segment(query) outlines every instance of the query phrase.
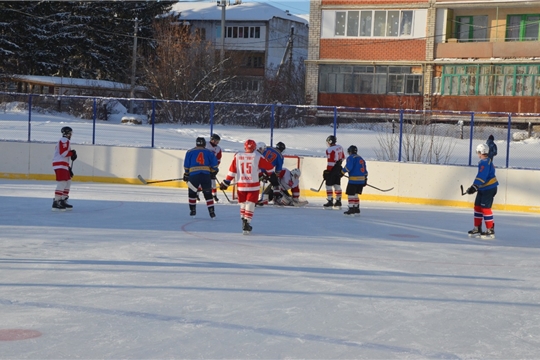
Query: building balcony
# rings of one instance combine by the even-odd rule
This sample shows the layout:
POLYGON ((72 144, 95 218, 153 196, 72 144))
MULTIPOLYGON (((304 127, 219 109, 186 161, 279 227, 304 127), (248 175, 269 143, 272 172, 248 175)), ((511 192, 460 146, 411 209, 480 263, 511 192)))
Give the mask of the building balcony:
POLYGON ((435 59, 448 58, 456 58, 463 59, 476 58, 480 59, 501 58, 521 58, 540 57, 540 44, 538 41, 514 42, 466 42, 462 43, 454 42, 450 42, 450 38, 448 43, 442 43, 436 44, 435 51, 435 59))

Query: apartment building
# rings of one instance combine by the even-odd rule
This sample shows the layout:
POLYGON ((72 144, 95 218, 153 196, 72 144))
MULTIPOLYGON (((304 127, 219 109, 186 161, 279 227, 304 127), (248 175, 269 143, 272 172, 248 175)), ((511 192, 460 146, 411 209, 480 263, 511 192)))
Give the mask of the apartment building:
POLYGON ((317 0, 312 2, 310 12, 310 44, 307 63, 307 78, 308 100, 317 105, 438 110, 522 112, 540 112, 540 1, 508 0, 317 0))
POLYGON ((170 11, 178 16, 179 23, 187 25, 208 41, 212 43, 215 49, 215 55, 218 61, 221 54, 222 45, 224 45, 225 58, 233 59, 229 64, 240 67, 240 75, 235 82, 239 90, 256 91, 260 90, 260 82, 266 77, 275 75, 281 65, 290 61, 298 63, 307 60, 308 30, 308 21, 304 19, 265 3, 256 2, 246 3, 227 1, 215 2, 177 2, 170 11), (222 35, 222 16, 225 16, 225 27, 222 35))

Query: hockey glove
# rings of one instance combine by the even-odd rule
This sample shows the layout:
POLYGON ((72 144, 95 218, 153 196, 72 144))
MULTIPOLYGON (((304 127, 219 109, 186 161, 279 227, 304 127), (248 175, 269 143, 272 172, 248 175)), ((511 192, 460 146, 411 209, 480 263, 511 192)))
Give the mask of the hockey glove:
POLYGON ((77 155, 76 151, 72 149, 71 152, 71 160, 74 161, 77 159, 77 155))
POLYGON ((223 180, 220 185, 220 189, 224 191, 227 190, 228 186, 230 185, 230 181, 226 180, 223 180))
POLYGON ((218 170, 214 171, 211 171, 210 176, 212 180, 215 180, 218 172, 218 170))
POLYGON ((329 177, 330 173, 330 171, 326 170, 324 170, 323 173, 323 179, 327 181, 329 177))
POLYGON ((477 185, 473 185, 467 189, 466 193, 469 194, 473 194, 478 191, 478 187, 477 185))
POLYGON ((184 171, 183 180, 183 181, 188 182, 189 180, 189 173, 187 170, 185 173, 184 171))

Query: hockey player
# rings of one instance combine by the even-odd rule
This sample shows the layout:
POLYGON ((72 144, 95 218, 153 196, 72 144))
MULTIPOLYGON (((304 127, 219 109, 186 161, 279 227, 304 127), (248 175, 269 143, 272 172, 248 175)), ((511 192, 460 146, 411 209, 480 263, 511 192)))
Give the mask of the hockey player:
POLYGON ((52 166, 55 172, 57 185, 52 206, 52 211, 59 211, 72 210, 73 206, 67 203, 69 196, 71 181, 73 175, 69 161, 70 158, 73 162, 77 159, 77 155, 76 151, 71 149, 70 142, 73 131, 71 127, 66 126, 61 128, 62 137, 56 145, 53 157, 52 166))
POLYGON ((183 180, 190 183, 193 187, 189 186, 188 197, 190 212, 190 216, 194 217, 196 213, 197 192, 195 191, 198 187, 202 188, 203 195, 205 199, 210 217, 215 218, 214 200, 212 196, 212 180, 215 179, 218 172, 218 161, 214 153, 206 148, 206 140, 202 137, 196 138, 196 147, 187 151, 184 162, 184 171, 183 180))
POLYGON ((327 167, 323 172, 323 177, 326 182, 327 203, 322 206, 326 209, 341 209, 342 204, 341 201, 342 192, 341 187, 341 176, 342 162, 345 157, 343 146, 336 144, 337 138, 333 135, 329 135, 326 140, 327 146, 326 154, 327 158, 327 167), (333 197, 335 193, 335 203, 333 197))
POLYGON ((280 198, 281 205, 290 206, 296 206, 300 205, 299 196, 300 196, 299 179, 301 175, 301 170, 296 168, 289 171, 287 168, 283 168, 283 169, 279 178, 281 192, 285 194, 280 198), (289 193, 290 189, 292 192, 292 198, 289 193))
POLYGON ((258 142, 257 145, 257 151, 262 154, 263 154, 266 149, 267 146, 266 145, 264 142, 258 142))
POLYGON ((347 150, 348 156, 346 160, 346 164, 342 170, 342 176, 349 172, 349 179, 346 190, 346 193, 348 197, 348 210, 343 213, 348 216, 353 216, 356 214, 360 214, 360 206, 359 195, 362 194, 363 189, 367 183, 367 179, 368 173, 365 161, 361 156, 357 154, 358 150, 356 146, 352 145, 347 150))
POLYGON ((489 147, 485 144, 479 144, 476 149, 479 159, 478 168, 478 172, 472 185, 467 189, 466 194, 472 194, 477 193, 474 205, 474 228, 467 233, 472 237, 495 238, 493 214, 491 209, 497 190, 498 182, 495 173, 495 168, 491 160, 488 156, 489 152, 489 147), (482 222, 485 221, 486 231, 482 232, 482 222))
POLYGON ((232 180, 236 178, 237 190, 240 207, 240 215, 242 222, 242 229, 244 234, 249 234, 252 229, 251 223, 255 209, 255 205, 259 197, 260 186, 259 183, 259 173, 262 169, 267 171, 273 168, 272 164, 265 160, 260 153, 256 151, 256 142, 248 138, 244 144, 245 152, 236 153, 232 162, 225 180, 221 181, 220 189, 226 191, 232 180))
POLYGON ((489 160, 490 158, 493 162, 494 155, 495 157, 497 154, 497 146, 494 141, 494 136, 492 135, 490 135, 486 143, 488 146, 489 150, 488 154, 489 160))
MULTIPOLYGON (((222 156, 222 150, 220 146, 218 145, 220 141, 220 136, 217 134, 212 134, 210 141, 207 143, 206 148, 213 152, 216 157, 218 161, 218 168, 220 164, 222 156)), ((217 183, 216 179, 212 179, 212 194, 213 198, 216 203, 220 201, 219 200, 217 196, 217 188, 216 183, 217 183)))
MULTIPOLYGON (((278 202, 279 203, 281 195, 279 188, 279 177, 283 168, 283 164, 284 160, 282 153, 285 151, 286 147, 283 142, 278 142, 275 147, 266 147, 262 154, 267 161, 272 164, 274 168, 273 172, 267 174, 273 190, 273 197, 274 203, 278 202)), ((260 206, 268 204, 269 198, 269 194, 263 194, 263 198, 259 201, 258 205, 260 206)))

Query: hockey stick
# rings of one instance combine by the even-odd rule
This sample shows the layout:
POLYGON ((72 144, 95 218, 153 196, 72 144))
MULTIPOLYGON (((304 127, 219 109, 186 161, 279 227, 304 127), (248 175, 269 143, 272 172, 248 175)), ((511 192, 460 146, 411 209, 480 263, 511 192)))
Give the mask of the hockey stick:
POLYGON ((180 181, 184 179, 182 178, 169 179, 152 181, 147 181, 140 175, 138 175, 138 179, 144 184, 146 185, 149 184, 158 183, 176 181, 180 181))
POLYGON ((71 160, 71 166, 69 168, 70 178, 73 179, 74 175, 72 170, 73 168, 73 166, 74 160, 71 160))
POLYGON ((323 179, 318 189, 310 188, 311 191, 315 192, 319 192, 321 189, 325 181, 325 179, 323 179))
MULTIPOLYGON (((368 184, 365 185, 369 187, 370 187, 382 192, 386 192, 390 191, 394 189, 394 187, 387 189, 381 189, 372 185, 368 184)), ((349 178, 347 175, 343 175, 344 177, 349 178)))
POLYGON ((373 186, 369 184, 365 184, 368 186, 382 192, 386 192, 390 191, 394 189, 394 187, 387 189, 381 189, 377 187, 373 186))
POLYGON ((221 189, 221 183, 216 177, 216 181, 219 186, 220 186, 220 190, 222 191, 228 202, 232 204, 236 204, 238 202, 235 202, 231 201, 225 191, 221 189))
POLYGON ((464 191, 463 185, 460 185, 461 193, 462 196, 466 195, 467 193, 468 192, 464 191))

